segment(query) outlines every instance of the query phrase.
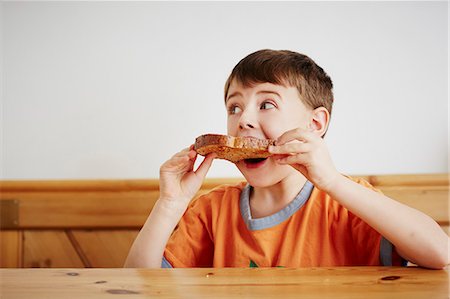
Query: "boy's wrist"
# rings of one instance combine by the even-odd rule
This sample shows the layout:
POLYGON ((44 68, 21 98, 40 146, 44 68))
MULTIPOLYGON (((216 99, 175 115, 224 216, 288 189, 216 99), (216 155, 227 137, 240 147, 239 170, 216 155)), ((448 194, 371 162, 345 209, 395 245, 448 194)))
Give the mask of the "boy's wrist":
POLYGON ((161 197, 160 197, 155 204, 155 207, 165 214, 169 216, 174 216, 181 217, 184 213, 185 212, 190 201, 190 199, 169 199, 161 197))
POLYGON ((328 194, 331 193, 339 188, 340 183, 341 183, 344 176, 338 172, 336 172, 331 179, 330 178, 324 186, 322 186, 321 190, 328 194))

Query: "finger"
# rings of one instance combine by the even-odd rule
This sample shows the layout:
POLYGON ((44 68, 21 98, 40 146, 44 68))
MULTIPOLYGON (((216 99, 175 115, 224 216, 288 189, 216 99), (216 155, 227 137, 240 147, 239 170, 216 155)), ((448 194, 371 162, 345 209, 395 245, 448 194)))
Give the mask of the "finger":
POLYGON ((298 155, 283 156, 276 159, 274 160, 278 163, 283 165, 290 164, 299 164, 303 165, 307 163, 308 159, 308 155, 306 154, 296 154, 298 155))
POLYGON ((309 159, 307 154, 300 154, 298 155, 293 156, 279 155, 275 155, 272 157, 276 157, 275 161, 281 165, 288 165, 299 171, 301 173, 306 177, 308 178, 308 173, 306 165, 307 162, 308 164, 309 159))
POLYGON ((313 140, 314 136, 314 134, 304 129, 300 128, 295 128, 297 129, 290 130, 281 135, 276 141, 275 144, 278 145, 282 145, 288 142, 295 140, 306 142, 309 142, 313 140))
POLYGON ((195 172, 197 176, 201 178, 203 180, 206 176, 206 175, 210 168, 215 157, 216 159, 217 155, 216 153, 209 153, 201 163, 195 172))
POLYGON ((309 143, 297 142, 291 142, 293 143, 288 143, 283 145, 269 146, 268 151, 273 154, 290 154, 305 153, 310 151, 311 149, 311 144, 309 143))
POLYGON ((188 149, 190 148, 186 148, 172 156, 172 158, 185 156, 189 156, 190 159, 194 158, 197 153, 193 150, 188 149))
POLYGON ((184 155, 186 156, 175 157, 169 160, 165 163, 164 162, 163 167, 170 168, 176 168, 180 166, 181 165, 188 165, 189 161, 190 160, 188 156, 184 155))
POLYGON ((193 150, 191 150, 187 153, 188 155, 188 156, 190 159, 195 161, 195 160, 197 156, 197 152, 193 150))
POLYGON ((178 157, 184 156, 189 152, 188 149, 183 149, 183 150, 174 154, 171 158, 172 159, 178 157))
POLYGON ((277 161, 280 159, 285 157, 287 155, 281 154, 274 154, 270 157, 273 159, 277 161))
POLYGON ((189 168, 189 172, 190 172, 194 170, 194 166, 197 158, 198 157, 197 153, 193 150, 191 150, 188 154, 189 159, 190 163, 189 168))
POLYGON ((171 160, 181 158, 191 162, 192 164, 195 163, 196 157, 197 159, 197 153, 193 150, 188 149, 190 148, 185 148, 183 151, 179 152, 172 157, 171 160))

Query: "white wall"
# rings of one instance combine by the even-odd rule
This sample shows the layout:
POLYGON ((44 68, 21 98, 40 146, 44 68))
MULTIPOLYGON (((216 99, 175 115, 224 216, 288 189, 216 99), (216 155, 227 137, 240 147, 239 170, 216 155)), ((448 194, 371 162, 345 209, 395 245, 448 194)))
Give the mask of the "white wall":
MULTIPOLYGON (((340 171, 351 174, 430 173, 448 172, 448 7, 446 2, 226 2, 2 2, 2 47, 3 69, 2 112, 3 154, 2 177, 7 179, 158 178, 159 165, 176 152, 192 143, 196 136, 205 133, 226 133, 226 114, 223 105, 223 85, 230 71, 239 60, 249 53, 262 48, 289 49, 307 54, 326 70, 334 81, 336 98, 330 131, 326 138, 336 165, 340 171)), ((230 162, 216 161, 208 177, 227 177, 240 175, 230 162)))

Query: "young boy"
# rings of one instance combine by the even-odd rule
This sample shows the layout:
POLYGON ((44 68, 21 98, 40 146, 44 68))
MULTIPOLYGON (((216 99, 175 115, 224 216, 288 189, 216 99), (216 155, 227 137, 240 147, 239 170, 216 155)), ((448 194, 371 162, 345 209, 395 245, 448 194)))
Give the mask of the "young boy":
POLYGON ((225 85, 225 102, 228 113, 228 134, 232 136, 250 136, 276 140, 276 145, 270 147, 271 157, 258 162, 246 160, 235 163, 248 182, 231 186, 221 186, 191 202, 201 185, 216 154, 209 154, 195 171, 194 165, 197 155, 192 146, 176 154, 160 167, 160 197, 132 247, 126 262, 125 267, 297 267, 320 266, 399 265, 407 260, 424 267, 439 269, 449 264, 448 237, 432 218, 385 196, 375 190, 366 182, 341 175, 334 167, 323 139, 329 124, 333 101, 332 82, 328 75, 307 56, 291 51, 260 50, 247 56, 236 65, 225 85))

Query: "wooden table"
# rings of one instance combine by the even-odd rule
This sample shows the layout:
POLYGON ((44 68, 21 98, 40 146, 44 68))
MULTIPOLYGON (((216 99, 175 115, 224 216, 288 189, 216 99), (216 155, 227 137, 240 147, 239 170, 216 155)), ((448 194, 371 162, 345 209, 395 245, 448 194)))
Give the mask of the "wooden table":
POLYGON ((215 269, 207 268, 199 269, 93 269, 0 269, 0 299, 24 298, 131 298, 238 298, 346 298, 368 298, 425 298, 430 299, 449 298, 449 270, 430 270, 412 267, 405 268, 395 267, 340 267, 338 268, 302 268, 298 269, 280 268, 252 268, 239 269, 235 268, 215 269))

